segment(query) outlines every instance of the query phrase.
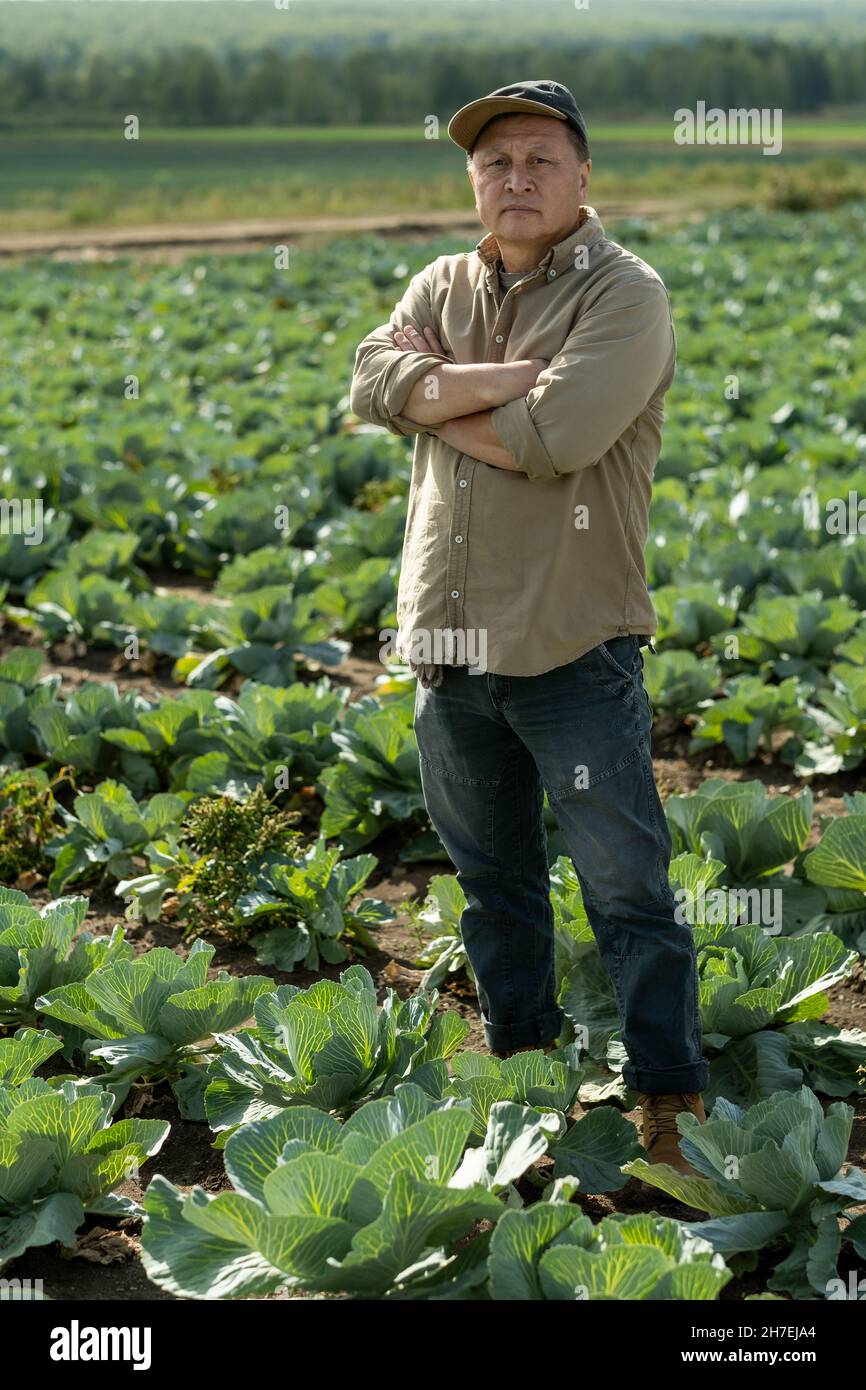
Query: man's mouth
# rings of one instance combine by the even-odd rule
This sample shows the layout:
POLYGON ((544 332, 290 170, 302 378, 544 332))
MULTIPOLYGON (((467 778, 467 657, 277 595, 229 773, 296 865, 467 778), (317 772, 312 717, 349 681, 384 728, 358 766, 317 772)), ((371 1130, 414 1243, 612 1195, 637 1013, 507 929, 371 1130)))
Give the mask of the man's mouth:
POLYGON ((536 212, 536 209, 518 205, 508 205, 502 211, 536 212))

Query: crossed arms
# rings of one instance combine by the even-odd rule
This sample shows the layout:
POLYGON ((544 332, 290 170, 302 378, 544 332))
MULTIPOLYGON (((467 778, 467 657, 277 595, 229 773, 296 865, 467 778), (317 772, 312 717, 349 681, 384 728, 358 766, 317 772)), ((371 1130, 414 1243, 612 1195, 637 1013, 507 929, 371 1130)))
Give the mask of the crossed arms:
POLYGON ((555 356, 504 363, 456 364, 445 352, 436 333, 430 284, 435 262, 414 276, 387 324, 367 335, 357 350, 350 397, 352 411, 399 434, 432 433, 460 452, 499 468, 523 473, 529 480, 548 481, 597 463, 673 377, 676 345, 667 294, 661 280, 627 270, 592 298, 555 356))
POLYGON ((548 363, 546 359, 524 359, 509 363, 456 364, 449 359, 432 327, 421 330, 407 322, 403 329, 396 329, 392 335, 396 347, 403 352, 432 352, 448 359, 431 369, 413 385, 404 405, 404 414, 453 447, 493 466, 522 472, 518 459, 502 445, 490 422, 491 410, 514 399, 524 398, 548 363))

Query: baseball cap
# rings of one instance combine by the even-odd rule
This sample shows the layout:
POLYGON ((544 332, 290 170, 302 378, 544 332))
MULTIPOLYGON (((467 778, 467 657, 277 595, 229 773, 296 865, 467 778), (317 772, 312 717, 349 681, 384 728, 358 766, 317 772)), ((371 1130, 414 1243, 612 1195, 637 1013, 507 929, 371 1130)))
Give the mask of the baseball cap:
POLYGON ((458 110, 449 122, 448 135, 460 147, 469 151, 484 126, 497 116, 514 112, 522 112, 551 116, 565 121, 582 136, 588 147, 588 138, 585 122, 570 90, 562 84, 551 80, 527 80, 497 89, 487 96, 469 103, 458 110))

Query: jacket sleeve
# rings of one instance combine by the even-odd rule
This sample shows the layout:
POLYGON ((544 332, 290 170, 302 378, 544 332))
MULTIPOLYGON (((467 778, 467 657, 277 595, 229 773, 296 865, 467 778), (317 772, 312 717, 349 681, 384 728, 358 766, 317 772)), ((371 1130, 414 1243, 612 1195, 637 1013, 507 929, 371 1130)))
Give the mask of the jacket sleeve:
POLYGON ((359 417, 401 435, 428 432, 429 426, 414 421, 401 414, 407 398, 416 382, 435 367, 451 359, 432 353, 406 353, 395 347, 392 338, 393 332, 409 323, 419 328, 430 327, 439 335, 442 329, 434 320, 431 306, 430 283, 435 262, 431 262, 411 279, 402 298, 395 307, 388 322, 367 335, 357 347, 350 391, 350 408, 359 417))
POLYGON ((596 464, 648 405, 675 359, 676 345, 667 292, 661 280, 631 278, 613 285, 586 311, 528 394, 493 409, 490 418, 495 433, 531 480, 546 481, 596 464))

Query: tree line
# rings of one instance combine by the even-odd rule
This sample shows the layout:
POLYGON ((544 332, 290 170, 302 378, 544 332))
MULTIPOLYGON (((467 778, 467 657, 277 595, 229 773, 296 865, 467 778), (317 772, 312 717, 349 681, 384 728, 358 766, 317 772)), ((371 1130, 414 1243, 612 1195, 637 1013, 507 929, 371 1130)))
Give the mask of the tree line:
POLYGON ((678 107, 693 107, 699 99, 718 107, 780 107, 787 113, 809 113, 863 103, 866 90, 866 41, 799 43, 708 35, 697 40, 636 45, 538 42, 494 49, 416 45, 358 50, 345 54, 309 50, 287 53, 270 48, 254 52, 228 51, 222 56, 196 45, 149 55, 114 57, 100 50, 60 65, 47 59, 21 57, 0 48, 0 122, 110 125, 131 112, 162 125, 304 125, 419 124, 432 113, 444 121, 464 102, 531 72, 549 74, 572 88, 591 128, 591 119, 667 116, 678 107))

